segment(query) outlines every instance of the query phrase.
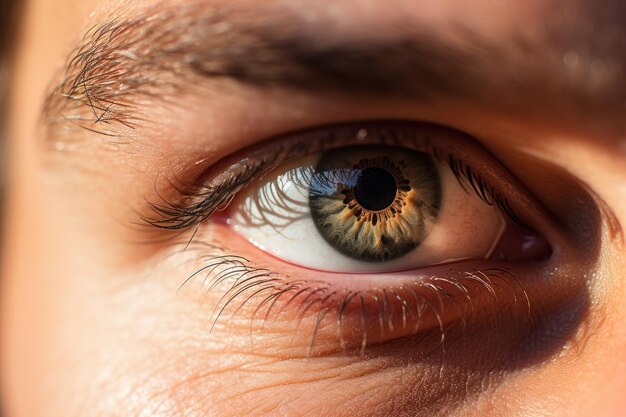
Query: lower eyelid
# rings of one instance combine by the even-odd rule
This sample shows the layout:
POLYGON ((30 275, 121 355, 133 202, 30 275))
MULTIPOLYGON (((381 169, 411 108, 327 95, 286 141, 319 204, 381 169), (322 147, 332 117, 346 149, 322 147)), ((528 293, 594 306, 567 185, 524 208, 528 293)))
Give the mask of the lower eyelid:
MULTIPOLYGON (((203 269, 184 284, 181 290, 186 290, 195 281, 209 296, 212 301, 210 316, 211 327, 243 326, 247 332, 259 326, 264 330, 256 335, 271 334, 277 331, 291 333, 296 347, 302 355, 319 355, 345 350, 364 350, 371 345, 418 334, 435 333, 444 340, 450 328, 460 323, 464 326, 484 312, 502 311, 504 306, 516 306, 507 312, 519 323, 529 323, 531 313, 528 293, 517 277, 523 269, 516 271, 508 266, 496 267, 494 263, 470 262, 454 265, 443 265, 419 271, 409 271, 383 276, 377 275, 326 274, 280 265, 281 272, 273 271, 277 262, 256 250, 254 264, 238 256, 229 256, 228 252, 246 254, 245 250, 236 249, 214 256, 207 252, 206 246, 198 245, 199 253, 205 253, 203 269)), ((226 241, 227 235, 221 234, 226 241)))

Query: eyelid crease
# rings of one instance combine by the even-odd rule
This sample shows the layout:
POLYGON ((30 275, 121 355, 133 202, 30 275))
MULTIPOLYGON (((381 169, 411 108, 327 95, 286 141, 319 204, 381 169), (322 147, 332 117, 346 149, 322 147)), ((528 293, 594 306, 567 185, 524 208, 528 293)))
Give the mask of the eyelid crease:
POLYGON ((211 167, 191 185, 169 183, 176 188, 180 197, 177 201, 170 201, 158 194, 159 202, 146 201, 151 213, 141 218, 147 225, 166 230, 182 231, 196 226, 228 206, 237 193, 262 178, 277 166, 289 160, 346 145, 377 144, 382 145, 409 146, 429 152, 437 159, 446 162, 466 192, 472 191, 488 205, 494 205, 512 221, 524 227, 528 227, 511 206, 506 196, 487 178, 443 144, 438 142, 450 141, 450 136, 455 136, 454 142, 455 148, 461 146, 463 141, 476 141, 466 135, 449 128, 427 123, 400 121, 382 121, 346 124, 319 128, 297 133, 284 135, 277 139, 263 142, 243 151, 244 158, 233 156, 220 161, 211 167))

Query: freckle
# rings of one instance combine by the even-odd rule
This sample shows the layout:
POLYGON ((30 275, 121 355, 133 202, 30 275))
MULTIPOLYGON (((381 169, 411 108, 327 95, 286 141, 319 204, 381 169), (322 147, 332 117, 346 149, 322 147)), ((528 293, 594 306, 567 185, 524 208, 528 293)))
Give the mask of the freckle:
POLYGON ((576 52, 572 51, 568 51, 568 52, 564 54, 563 59, 565 66, 571 69, 575 68, 579 63, 580 61, 579 55, 576 52))

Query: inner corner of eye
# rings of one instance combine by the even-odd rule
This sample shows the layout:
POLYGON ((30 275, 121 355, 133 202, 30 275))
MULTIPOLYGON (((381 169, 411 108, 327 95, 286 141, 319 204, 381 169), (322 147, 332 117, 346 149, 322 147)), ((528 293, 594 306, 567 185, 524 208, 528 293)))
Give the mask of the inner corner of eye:
POLYGON ((414 149, 387 145, 362 145, 341 147, 283 163, 257 184, 250 187, 234 201, 229 214, 229 223, 235 231, 259 248, 288 263, 320 271, 355 273, 393 272, 470 259, 494 259, 502 261, 525 261, 544 256, 547 250, 545 241, 539 236, 508 220, 494 204, 489 204, 466 191, 449 168, 429 153, 414 149))

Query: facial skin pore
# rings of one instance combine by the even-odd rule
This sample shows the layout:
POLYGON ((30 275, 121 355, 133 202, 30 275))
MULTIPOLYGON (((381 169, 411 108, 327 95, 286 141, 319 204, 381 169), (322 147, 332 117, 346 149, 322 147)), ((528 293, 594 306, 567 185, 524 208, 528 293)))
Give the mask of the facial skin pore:
MULTIPOLYGON (((626 292, 623 278, 626 266, 622 227, 626 222, 626 92, 623 81, 626 69, 626 7, 619 0, 487 1, 270 1, 170 0, 166 1, 30 0, 25 6, 12 74, 9 121, 11 174, 5 225, 2 285, 2 395, 8 417, 309 415, 540 416, 620 416, 626 411, 626 292), (212 328, 211 313, 224 295, 196 283, 180 286, 201 265, 209 247, 220 255, 253 259, 255 267, 297 279, 320 279, 320 274, 276 260, 234 235, 226 225, 209 219, 193 230, 175 236, 168 230, 145 227, 151 203, 178 195, 170 179, 196 179, 244 149, 278 136, 320 126, 371 120, 411 120, 446 126, 474 139, 509 173, 500 183, 530 224, 551 243, 551 259, 513 267, 528 300, 501 287, 472 301, 479 311, 460 329, 446 332, 445 355, 436 314, 430 316, 433 332, 407 338, 398 325, 371 331, 368 349, 359 349, 363 334, 342 333, 341 343, 355 349, 340 350, 333 320, 321 325, 305 314, 299 331, 292 329, 297 315, 283 304, 280 318, 263 324, 248 319, 254 306, 212 328), (313 350, 310 335, 313 328, 318 336, 313 350), (531 310, 532 321, 520 317, 531 310)), ((480 172, 501 172, 484 162, 480 172)))

